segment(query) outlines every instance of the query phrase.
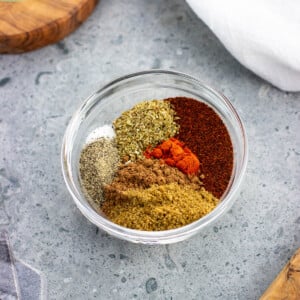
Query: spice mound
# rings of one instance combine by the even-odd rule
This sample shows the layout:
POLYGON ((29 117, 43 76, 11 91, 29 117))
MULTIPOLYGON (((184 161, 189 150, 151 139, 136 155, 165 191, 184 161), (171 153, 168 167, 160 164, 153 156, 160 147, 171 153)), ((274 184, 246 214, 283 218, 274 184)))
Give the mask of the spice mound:
POLYGON ((103 196, 102 189, 103 185, 111 182, 113 178, 115 173, 118 169, 119 163, 119 157, 117 149, 115 139, 113 138, 111 139, 102 137, 97 140, 92 142, 85 146, 81 153, 80 157, 79 168, 80 170, 81 184, 85 193, 88 197, 93 206, 99 206, 103 201, 103 196))
POLYGON ((171 138, 156 147, 152 150, 146 148, 144 155, 149 158, 152 157, 159 158, 163 159, 166 164, 177 167, 178 169, 187 174, 195 174, 199 171, 200 163, 198 159, 184 143, 174 138, 171 138))
POLYGON ((155 231, 174 229, 191 223, 201 218, 212 211, 218 204, 228 185, 232 170, 233 160, 233 150, 230 136, 224 123, 214 110, 204 103, 190 98, 177 97, 160 100, 144 101, 125 111, 113 121, 113 128, 114 134, 109 137, 101 137, 85 146, 81 153, 79 170, 82 188, 89 201, 96 211, 100 211, 111 221, 122 226, 138 230, 155 231))
POLYGON ((186 225, 199 219, 214 209, 219 200, 202 188, 197 191, 188 185, 183 186, 176 183, 169 183, 171 184, 153 185, 146 189, 129 189, 121 193, 119 197, 112 200, 103 202, 102 211, 114 222, 120 225, 130 228, 149 231, 174 229, 186 225))
POLYGON ((156 100, 145 101, 136 105, 131 109, 122 113, 120 117, 115 120, 113 124, 116 134, 116 139, 120 157, 125 161, 129 160, 133 161, 141 157, 146 148, 150 145, 155 145, 161 141, 173 136, 178 132, 178 126, 174 118, 174 113, 169 102, 156 100))
POLYGON ((132 188, 146 189, 154 185, 162 185, 172 183, 176 183, 181 186, 188 185, 193 189, 197 190, 202 188, 202 184, 198 176, 192 175, 187 175, 183 173, 176 168, 171 167, 157 160, 149 159, 143 159, 138 161, 121 165, 111 183, 105 186, 104 187, 106 202, 113 200, 116 198, 122 197, 122 192, 132 188))
POLYGON ((221 198, 229 183, 233 167, 233 148, 231 139, 228 131, 224 123, 218 114, 213 109, 204 103, 191 98, 179 97, 166 99, 174 110, 178 118, 176 121, 181 128, 175 137, 186 144, 197 157, 201 163, 201 173, 205 175, 203 181, 205 189, 213 193, 216 197, 221 198))

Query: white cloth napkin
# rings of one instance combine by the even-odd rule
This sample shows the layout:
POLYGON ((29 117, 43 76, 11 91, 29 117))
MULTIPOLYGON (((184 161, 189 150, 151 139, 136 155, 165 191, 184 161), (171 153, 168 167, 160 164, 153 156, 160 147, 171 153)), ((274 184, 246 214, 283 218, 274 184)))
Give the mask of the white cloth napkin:
POLYGON ((288 91, 300 91, 300 0, 190 0, 186 0, 187 2, 195 12, 208 26, 215 34, 234 57, 245 66, 280 89, 288 91))

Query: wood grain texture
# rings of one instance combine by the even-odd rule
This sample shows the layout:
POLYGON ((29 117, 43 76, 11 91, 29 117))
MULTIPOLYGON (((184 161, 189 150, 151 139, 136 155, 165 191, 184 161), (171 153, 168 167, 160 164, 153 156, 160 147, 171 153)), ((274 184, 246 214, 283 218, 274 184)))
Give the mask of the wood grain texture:
POLYGON ((269 287, 261 297, 260 300, 300 300, 300 249, 298 249, 294 255, 269 287))
POLYGON ((19 53, 36 49, 51 43, 59 41, 78 27, 91 13, 99 0, 22 0, 17 2, 0 2, 0 53, 19 53))

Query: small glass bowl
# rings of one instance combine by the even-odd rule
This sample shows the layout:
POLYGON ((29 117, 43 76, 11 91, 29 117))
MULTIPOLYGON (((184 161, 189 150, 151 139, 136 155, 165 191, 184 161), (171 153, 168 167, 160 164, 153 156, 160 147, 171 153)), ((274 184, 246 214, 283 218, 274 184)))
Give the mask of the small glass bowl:
POLYGON ((113 81, 101 88, 84 101, 70 121, 65 134, 62 147, 61 159, 63 175, 68 189, 78 207, 85 217, 101 229, 116 237, 136 243, 153 244, 164 244, 182 241, 199 232, 205 227, 212 224, 216 220, 220 218, 222 214, 230 208, 235 200, 245 172, 247 162, 248 150, 246 134, 240 117, 230 102, 225 96, 190 76, 179 72, 160 70, 151 70, 127 75, 113 81), (117 225, 106 218, 104 214, 94 209, 87 200, 80 185, 79 164, 80 153, 86 142, 88 135, 97 128, 107 124, 111 124, 122 112, 131 108, 136 104, 145 100, 162 99, 179 96, 193 98, 205 103, 214 109, 223 120, 230 134, 234 151, 234 163, 230 182, 220 202, 214 210, 200 219, 188 225, 175 229, 163 231, 148 231, 134 230, 117 225))

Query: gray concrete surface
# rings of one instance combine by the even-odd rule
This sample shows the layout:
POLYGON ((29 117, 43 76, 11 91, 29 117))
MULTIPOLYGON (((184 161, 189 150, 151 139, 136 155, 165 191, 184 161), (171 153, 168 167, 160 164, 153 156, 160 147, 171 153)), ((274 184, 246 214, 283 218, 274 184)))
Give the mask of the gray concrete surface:
POLYGON ((183 0, 149 1, 145 0, 119 1, 102 0, 91 17, 74 33, 59 43, 30 53, 19 55, 0 55, 0 227, 8 231, 15 256, 43 273, 47 281, 49 299, 257 299, 263 292, 300 244, 300 94, 287 93, 274 88, 240 65, 223 47, 213 34, 194 14, 183 0), (60 150, 62 138, 69 118, 85 97, 101 85, 120 75, 150 68, 176 69, 195 76, 222 91, 230 98, 243 118, 248 132, 250 149, 247 173, 240 195, 232 210, 213 226, 187 241, 167 246, 150 246, 136 245, 113 238, 102 232, 84 218, 75 206, 64 184, 60 167, 60 150))

